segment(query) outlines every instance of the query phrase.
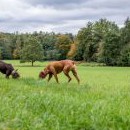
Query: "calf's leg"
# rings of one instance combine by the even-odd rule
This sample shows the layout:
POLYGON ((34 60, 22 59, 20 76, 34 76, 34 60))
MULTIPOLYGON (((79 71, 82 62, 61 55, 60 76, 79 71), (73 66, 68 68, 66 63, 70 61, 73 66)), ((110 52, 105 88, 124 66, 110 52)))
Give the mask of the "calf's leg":
POLYGON ((55 78, 57 83, 59 83, 58 79, 57 74, 54 67, 50 67, 50 69, 52 73, 52 76, 53 74, 55 78))
POLYGON ((51 74, 49 74, 48 81, 49 82, 53 75, 51 74))
POLYGON ((68 75, 70 74, 63 71, 64 73, 68 78, 68 82, 70 82, 72 78, 68 75))
POLYGON ((59 83, 58 78, 56 73, 54 73, 54 77, 55 77, 57 83, 59 83))
POLYGON ((69 74, 70 68, 71 67, 68 66, 64 67, 63 71, 64 73, 68 78, 68 82, 70 82, 72 78, 71 78, 69 74))
POLYGON ((77 74, 77 73, 76 69, 73 69, 72 72, 74 76, 78 82, 79 84, 80 82, 80 80, 77 74))

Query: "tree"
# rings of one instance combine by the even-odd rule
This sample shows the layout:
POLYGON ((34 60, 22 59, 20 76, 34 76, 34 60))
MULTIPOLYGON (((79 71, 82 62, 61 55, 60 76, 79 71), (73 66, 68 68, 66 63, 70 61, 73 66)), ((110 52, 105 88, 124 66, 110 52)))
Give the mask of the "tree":
POLYGON ((14 48, 13 55, 14 60, 15 59, 19 59, 20 57, 21 44, 21 40, 19 36, 16 41, 15 50, 14 48))
POLYGON ((37 40, 37 39, 33 37, 29 37, 29 38, 26 44, 24 44, 24 46, 21 51, 21 61, 29 62, 33 63, 32 64, 33 67, 33 64, 35 61, 42 60, 44 56, 43 54, 43 50, 41 45, 37 40))
POLYGON ((121 28, 121 41, 123 45, 129 44, 130 42, 130 19, 128 18, 127 18, 124 24, 124 26, 125 27, 121 28))
POLYGON ((121 46, 120 61, 120 65, 125 66, 130 66, 130 20, 128 17, 125 22, 125 26, 121 29, 121 46))
POLYGON ((130 66, 130 44, 129 44, 124 47, 123 48, 121 51, 120 60, 120 65, 125 66, 130 66))
POLYGON ((58 60, 66 59, 67 57, 68 51, 69 53, 70 47, 72 42, 69 36, 67 35, 62 35, 60 34, 57 38, 56 49, 57 49, 59 54, 60 54, 58 58, 60 59, 58 60))
POLYGON ((81 28, 81 29, 78 33, 77 37, 78 45, 77 53, 75 57, 76 60, 82 60, 89 61, 90 59, 90 55, 91 51, 89 51, 90 44, 92 43, 92 31, 93 23, 89 22, 88 22, 86 26, 87 27, 81 28))
POLYGON ((39 41, 43 48, 44 52, 44 54, 45 58, 43 59, 49 60, 56 59, 55 55, 56 54, 52 52, 55 52, 57 53, 55 46, 56 42, 56 39, 57 41, 55 33, 51 32, 53 33, 46 33, 40 32, 38 36, 37 37, 39 41))
POLYGON ((76 56, 77 59, 78 57, 78 60, 84 60, 90 62, 104 62, 103 59, 103 54, 102 54, 104 50, 104 46, 105 40, 104 42, 106 35, 110 32, 115 33, 119 32, 119 29, 117 25, 113 22, 108 21, 105 19, 100 19, 100 20, 95 22, 95 23, 88 22, 86 27, 81 29, 78 33, 77 38, 78 38, 78 42, 79 42, 78 48, 76 56))
POLYGON ((106 65, 110 65, 115 66, 113 65, 118 65, 120 54, 120 35, 115 33, 110 32, 108 33, 107 34, 105 40, 104 38, 103 52, 102 54, 103 60, 106 65))
MULTIPOLYGON (((109 34, 113 33, 111 34, 119 33, 119 27, 113 22, 109 21, 106 19, 101 19, 98 21, 96 21, 93 27, 93 41, 95 44, 94 43, 94 48, 95 52, 94 52, 93 56, 96 62, 104 62, 103 57, 102 58, 103 54, 105 41, 105 39, 109 32, 109 34)), ((117 42, 116 44, 118 44, 117 42)))
POLYGON ((12 57, 11 51, 10 47, 11 39, 9 34, 0 33, 0 47, 2 51, 2 58, 5 59, 11 59, 12 57))
POLYGON ((69 52, 68 52, 67 56, 69 59, 73 59, 76 54, 77 47, 75 46, 77 45, 76 42, 71 44, 69 52))
POLYGON ((0 61, 2 58, 2 49, 0 47, 0 61))

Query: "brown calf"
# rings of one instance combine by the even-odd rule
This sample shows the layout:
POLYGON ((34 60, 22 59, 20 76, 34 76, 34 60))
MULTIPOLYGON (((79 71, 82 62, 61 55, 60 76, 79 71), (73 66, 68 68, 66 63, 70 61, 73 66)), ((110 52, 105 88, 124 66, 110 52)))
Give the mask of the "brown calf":
POLYGON ((45 69, 39 73, 39 78, 45 78, 49 73, 48 81, 48 83, 54 74, 54 78, 55 77, 57 83, 59 83, 58 79, 57 74, 61 73, 63 70, 64 74, 68 77, 68 82, 72 81, 71 80, 71 76, 70 78, 69 73, 71 70, 73 74, 78 82, 79 84, 80 82, 80 80, 77 74, 75 62, 74 64, 74 61, 70 60, 62 60, 60 61, 56 61, 49 63, 45 69))

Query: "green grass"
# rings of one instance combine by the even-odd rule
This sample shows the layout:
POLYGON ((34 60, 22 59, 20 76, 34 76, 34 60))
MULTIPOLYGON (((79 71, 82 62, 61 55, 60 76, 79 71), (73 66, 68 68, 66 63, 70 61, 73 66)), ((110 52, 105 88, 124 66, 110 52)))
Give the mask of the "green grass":
POLYGON ((38 80, 38 73, 43 69, 47 62, 42 63, 38 62, 34 64, 37 66, 30 67, 28 63, 21 64, 17 61, 6 61, 9 63, 13 63, 15 66, 15 68, 18 68, 21 75, 21 78, 17 80, 11 79, 8 80, 4 78, 4 75, 0 74, 0 130, 109 130, 107 129, 116 130, 130 130, 130 72, 130 68, 126 67, 93 67, 85 66, 81 64, 77 67, 79 75, 80 75, 81 83, 79 86, 74 78, 71 73, 71 75, 73 78, 72 82, 68 84, 67 79, 63 74, 58 75, 60 84, 56 83, 55 79, 52 79, 48 84, 46 80, 38 80))

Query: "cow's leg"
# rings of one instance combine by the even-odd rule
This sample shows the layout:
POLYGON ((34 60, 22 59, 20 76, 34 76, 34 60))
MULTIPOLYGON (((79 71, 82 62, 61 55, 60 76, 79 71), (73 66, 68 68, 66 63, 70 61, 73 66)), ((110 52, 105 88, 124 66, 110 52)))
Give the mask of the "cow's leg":
POLYGON ((71 78, 69 74, 70 68, 70 66, 66 66, 66 68, 65 66, 63 70, 64 74, 68 77, 68 82, 70 82, 72 78, 71 78))
POLYGON ((6 77, 8 80, 11 73, 8 69, 6 72, 6 77))
POLYGON ((53 75, 51 74, 49 74, 48 81, 49 82, 53 75))
POLYGON ((79 84, 80 82, 80 80, 77 74, 77 72, 75 68, 72 70, 72 72, 74 76, 78 82, 79 84))
POLYGON ((9 79, 9 76, 7 75, 6 74, 5 78, 9 79))

